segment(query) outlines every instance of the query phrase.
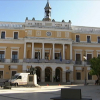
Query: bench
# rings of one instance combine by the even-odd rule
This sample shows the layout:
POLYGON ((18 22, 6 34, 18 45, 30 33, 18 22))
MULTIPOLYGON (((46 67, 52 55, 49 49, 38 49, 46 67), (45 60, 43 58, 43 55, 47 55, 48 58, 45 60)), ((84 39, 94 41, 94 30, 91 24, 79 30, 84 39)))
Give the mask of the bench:
POLYGON ((49 99, 56 100, 93 100, 90 98, 82 98, 81 91, 81 89, 72 89, 65 88, 61 89, 61 96, 59 97, 55 97, 49 99))
POLYGON ((3 86, 2 84, 3 89, 11 89, 11 87, 10 82, 5 82, 3 86))

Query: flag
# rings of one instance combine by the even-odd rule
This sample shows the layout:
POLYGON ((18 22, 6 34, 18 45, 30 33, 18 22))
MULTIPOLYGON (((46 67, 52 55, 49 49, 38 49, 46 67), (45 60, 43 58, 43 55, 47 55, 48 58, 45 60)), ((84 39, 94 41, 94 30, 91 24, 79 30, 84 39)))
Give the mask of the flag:
POLYGON ((38 52, 38 61, 40 59, 39 50, 38 52))
POLYGON ((61 51, 60 54, 60 61, 62 61, 61 51))
POLYGON ((48 60, 50 60, 51 56, 50 54, 50 50, 49 53, 48 60))

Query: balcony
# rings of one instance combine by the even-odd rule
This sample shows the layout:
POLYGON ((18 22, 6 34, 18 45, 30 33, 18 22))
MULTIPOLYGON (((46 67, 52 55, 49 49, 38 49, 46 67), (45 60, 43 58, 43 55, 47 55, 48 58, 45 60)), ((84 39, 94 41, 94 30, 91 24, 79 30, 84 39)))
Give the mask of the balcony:
POLYGON ((67 64, 71 64, 72 62, 72 60, 62 60, 62 61, 54 59, 53 60, 41 59, 40 60, 36 59, 24 59, 23 62, 28 63, 56 63, 67 64))
POLYGON ((83 64, 82 63, 81 59, 80 61, 75 61, 75 64, 79 65, 83 64))
POLYGON ((11 63, 18 63, 19 61, 19 59, 11 59, 11 63))
POLYGON ((88 59, 86 62, 87 65, 90 65, 90 61, 88 59))
POLYGON ((0 62, 5 62, 5 58, 0 58, 0 62))
POLYGON ((76 38, 76 42, 80 42, 80 39, 78 38, 76 38))
POLYGON ((91 40, 87 40, 87 43, 91 43, 91 40))

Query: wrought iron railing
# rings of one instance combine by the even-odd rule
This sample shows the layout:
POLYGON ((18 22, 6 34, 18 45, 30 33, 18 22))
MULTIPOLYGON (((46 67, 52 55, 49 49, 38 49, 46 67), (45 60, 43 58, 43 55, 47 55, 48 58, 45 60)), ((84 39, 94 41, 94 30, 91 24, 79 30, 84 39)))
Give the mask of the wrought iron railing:
POLYGON ((11 59, 11 62, 14 63, 18 63, 19 61, 19 59, 11 59))
POLYGON ((75 64, 79 65, 83 64, 82 63, 81 59, 80 61, 75 61, 75 64))
POLYGON ((5 62, 5 58, 0 58, 0 62, 5 62))
POLYGON ((50 60, 44 59, 38 59, 40 60, 36 59, 23 59, 23 62, 30 63, 61 63, 68 64, 72 63, 72 60, 62 60, 62 61, 54 59, 50 60))

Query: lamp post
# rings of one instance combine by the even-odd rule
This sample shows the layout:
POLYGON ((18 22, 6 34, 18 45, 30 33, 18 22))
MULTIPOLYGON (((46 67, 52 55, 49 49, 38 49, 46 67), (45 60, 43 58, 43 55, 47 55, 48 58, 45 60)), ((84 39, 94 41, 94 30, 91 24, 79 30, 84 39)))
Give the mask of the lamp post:
POLYGON ((85 74, 84 72, 85 76, 84 83, 85 81, 84 85, 87 85, 86 74, 85 62, 87 59, 88 58, 84 55, 83 54, 84 62, 84 70, 85 74))

